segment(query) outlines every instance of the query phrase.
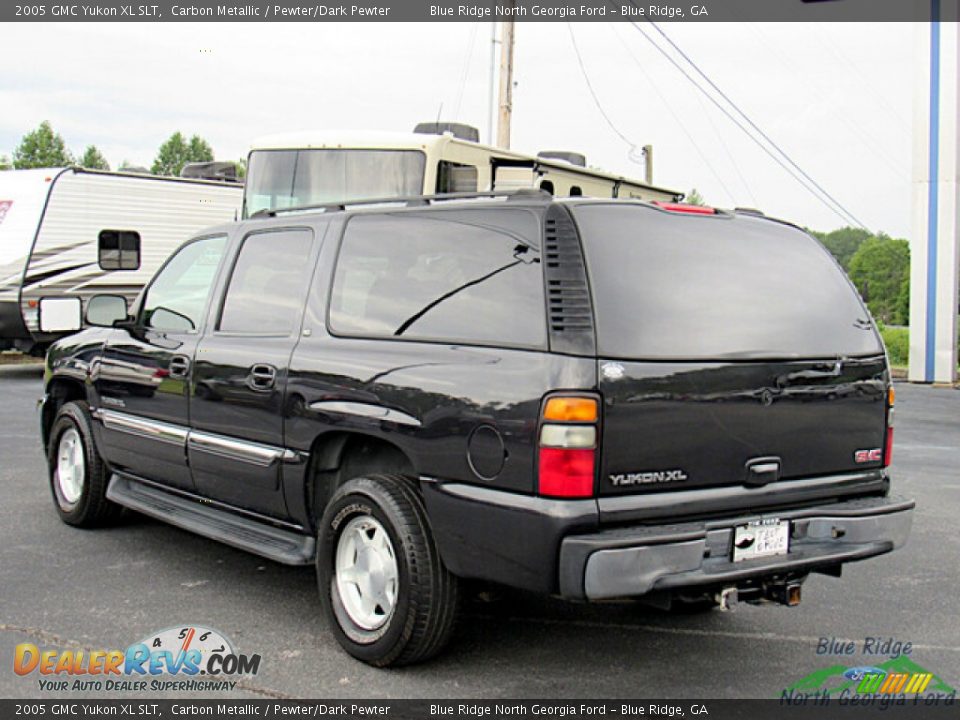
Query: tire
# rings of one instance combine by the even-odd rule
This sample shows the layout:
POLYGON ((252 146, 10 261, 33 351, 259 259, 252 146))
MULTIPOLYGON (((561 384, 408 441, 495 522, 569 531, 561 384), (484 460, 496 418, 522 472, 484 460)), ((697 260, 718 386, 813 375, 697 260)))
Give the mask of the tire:
POLYGON ((349 481, 339 488, 327 504, 318 532, 317 573, 323 610, 339 643, 351 656, 376 667, 400 666, 425 661, 440 652, 451 638, 459 608, 459 581, 443 565, 432 535, 423 501, 413 485, 401 476, 371 475, 349 481))
POLYGON ((107 499, 106 495, 109 473, 96 448, 87 403, 80 401, 72 401, 64 404, 59 410, 52 426, 48 451, 48 467, 50 484, 55 506, 62 520, 72 526, 90 528, 108 525, 115 521, 121 512, 121 508, 107 499))

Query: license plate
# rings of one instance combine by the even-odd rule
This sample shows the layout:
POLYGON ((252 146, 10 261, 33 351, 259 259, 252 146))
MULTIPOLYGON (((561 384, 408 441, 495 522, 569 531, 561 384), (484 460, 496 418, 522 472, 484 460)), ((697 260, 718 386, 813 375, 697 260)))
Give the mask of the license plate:
POLYGON ((733 555, 733 561, 738 562, 751 559, 783 555, 788 554, 790 527, 789 521, 770 520, 755 522, 735 528, 733 555))

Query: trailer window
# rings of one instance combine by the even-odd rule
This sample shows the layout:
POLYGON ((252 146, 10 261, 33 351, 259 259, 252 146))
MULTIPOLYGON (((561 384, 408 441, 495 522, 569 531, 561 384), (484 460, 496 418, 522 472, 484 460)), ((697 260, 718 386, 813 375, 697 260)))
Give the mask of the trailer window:
POLYGON ((425 163, 425 154, 417 150, 318 149, 314 150, 262 150, 251 153, 245 184, 244 212, 247 217, 261 210, 311 206, 368 199, 402 197, 422 194, 425 163))
POLYGON ((135 231, 109 230, 102 230, 98 237, 98 259, 101 270, 137 270, 140 266, 140 251, 141 241, 139 233, 135 231))
POLYGON ((478 170, 476 166, 461 164, 448 161, 439 161, 436 188, 437 194, 448 193, 473 192, 478 191, 478 170))

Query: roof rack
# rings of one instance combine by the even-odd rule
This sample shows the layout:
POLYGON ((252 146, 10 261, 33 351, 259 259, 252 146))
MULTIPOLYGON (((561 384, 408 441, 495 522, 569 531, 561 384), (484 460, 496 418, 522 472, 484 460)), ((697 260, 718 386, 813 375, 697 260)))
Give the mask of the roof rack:
POLYGON ((535 200, 552 201, 552 196, 548 192, 535 188, 522 188, 513 190, 497 191, 452 193, 411 196, 378 198, 332 203, 297 206, 286 208, 262 209, 252 214, 250 218, 265 217, 275 217, 280 214, 312 211, 335 212, 343 212, 349 207, 359 206, 391 204, 413 207, 428 206, 436 202, 470 199, 492 198, 505 197, 509 200, 535 200))

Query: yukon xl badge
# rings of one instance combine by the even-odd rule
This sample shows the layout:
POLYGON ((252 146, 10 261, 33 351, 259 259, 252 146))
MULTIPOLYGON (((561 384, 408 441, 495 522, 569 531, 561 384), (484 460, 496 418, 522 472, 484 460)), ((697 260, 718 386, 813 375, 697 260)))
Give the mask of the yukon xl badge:
POLYGON ((673 469, 673 470, 612 474, 609 477, 611 483, 615 486, 627 486, 666 483, 684 481, 689 478, 682 469, 673 469))

